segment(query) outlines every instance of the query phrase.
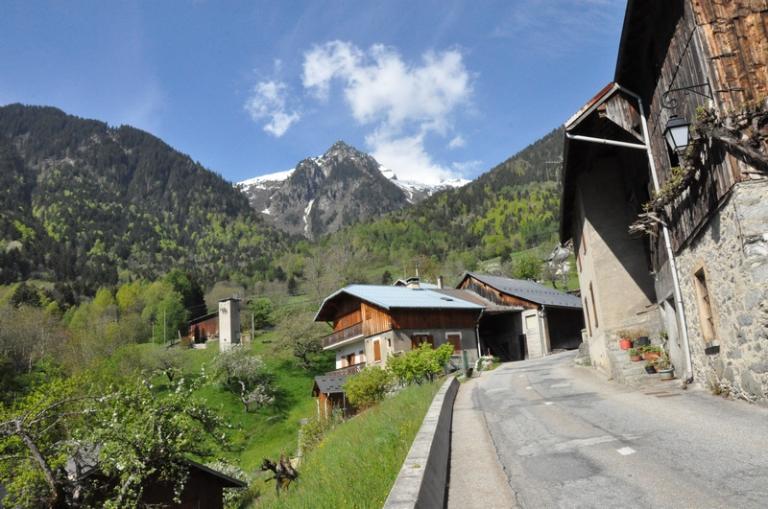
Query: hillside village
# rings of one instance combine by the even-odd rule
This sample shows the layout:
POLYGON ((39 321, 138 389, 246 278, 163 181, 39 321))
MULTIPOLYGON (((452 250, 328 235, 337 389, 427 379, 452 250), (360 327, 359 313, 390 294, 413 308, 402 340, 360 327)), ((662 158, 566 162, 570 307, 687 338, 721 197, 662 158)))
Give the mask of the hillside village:
POLYGON ((555 130, 473 180, 446 180, 434 185, 418 184, 343 141, 285 171, 232 184, 143 130, 74 117, 52 107, 0 105, 0 176, 3 180, 0 252, 0 507, 387 507, 764 507, 768 497, 768 440, 764 426, 768 413, 768 3, 763 0, 628 0, 613 77, 555 130))

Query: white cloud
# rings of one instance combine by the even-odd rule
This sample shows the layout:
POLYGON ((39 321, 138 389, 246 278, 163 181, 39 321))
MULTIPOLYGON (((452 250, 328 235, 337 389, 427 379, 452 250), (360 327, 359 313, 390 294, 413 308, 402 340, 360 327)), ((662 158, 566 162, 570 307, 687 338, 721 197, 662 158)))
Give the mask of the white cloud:
POLYGON ((453 149, 464 147, 466 143, 464 138, 460 135, 457 135, 449 141, 448 146, 448 148, 453 149))
POLYGON ((467 160, 469 161, 454 162, 451 164, 452 168, 460 174, 464 176, 469 176, 473 175, 477 173, 483 169, 483 160, 467 160))
MULTIPOLYGON (((365 51, 351 43, 342 41, 333 41, 314 47, 304 55, 303 86, 321 100, 328 99, 332 83, 340 83, 345 100, 354 119, 360 124, 371 126, 373 131, 365 138, 373 155, 383 164, 393 169, 405 179, 429 182, 455 176, 454 171, 435 162, 426 150, 425 139, 427 135, 447 136, 453 131, 453 118, 459 108, 469 102, 472 91, 470 74, 465 67, 462 54, 456 50, 423 53, 420 63, 408 64, 394 48, 378 44, 365 51)), ((457 134, 451 142, 462 143, 464 138, 457 134)))
POLYGON ((377 131, 366 136, 366 142, 372 149, 371 155, 385 167, 393 169, 400 180, 421 182, 428 184, 439 184, 441 181, 457 177, 456 172, 434 162, 431 156, 425 150, 423 133, 411 136, 393 137, 387 134, 377 131))
POLYGON ((253 120, 257 122, 268 120, 263 126, 264 131, 276 137, 281 137, 296 122, 300 119, 300 114, 296 111, 289 111, 287 104, 287 98, 286 85, 281 82, 271 80, 257 83, 254 87, 250 96, 245 104, 245 108, 253 120))

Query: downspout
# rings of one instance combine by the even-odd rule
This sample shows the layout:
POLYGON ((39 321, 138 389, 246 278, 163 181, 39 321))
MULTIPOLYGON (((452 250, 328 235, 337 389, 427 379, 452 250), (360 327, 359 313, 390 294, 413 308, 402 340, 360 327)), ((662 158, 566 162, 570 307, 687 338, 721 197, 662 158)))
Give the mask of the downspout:
POLYGON ((479 327, 479 323, 483 315, 485 309, 481 309, 480 314, 478 317, 476 324, 476 337, 478 356, 478 362, 482 356, 481 346, 480 341, 479 327))
MULTIPOLYGON (((572 134, 566 131, 566 137, 570 139, 626 148, 641 149, 646 151, 649 166, 652 177, 655 192, 659 192, 660 187, 652 152, 646 118, 642 99, 639 95, 617 84, 613 91, 618 89, 631 96, 637 100, 643 133, 644 144, 639 144, 572 134)), ((667 224, 662 223, 663 236, 672 276, 676 314, 678 319, 685 352, 686 372, 686 382, 690 383, 693 379, 692 363, 686 317, 682 299, 677 267, 667 224)))
MULTIPOLYGON (((669 230, 666 224, 662 223, 663 236, 672 275, 675 305, 685 352, 686 370, 686 384, 693 381, 692 361, 687 328, 687 322, 685 313, 675 257, 672 247, 669 230)), ((638 94, 634 93, 619 85, 619 89, 636 99, 638 104, 641 122, 646 149, 655 192, 659 193, 660 187, 652 151, 646 117, 642 99, 638 94)))

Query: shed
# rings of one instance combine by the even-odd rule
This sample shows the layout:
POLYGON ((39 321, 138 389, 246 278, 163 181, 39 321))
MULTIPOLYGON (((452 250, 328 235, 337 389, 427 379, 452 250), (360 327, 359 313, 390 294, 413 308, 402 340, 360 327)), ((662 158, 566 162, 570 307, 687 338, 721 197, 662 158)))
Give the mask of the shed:
POLYGON ((469 272, 464 275, 457 288, 475 294, 494 305, 488 306, 480 323, 480 337, 485 353, 489 352, 506 360, 541 357, 556 349, 575 349, 581 344, 581 331, 584 325, 581 303, 578 297, 531 281, 469 272))
POLYGON ((345 374, 331 374, 315 376, 312 394, 316 399, 318 417, 329 418, 334 409, 341 409, 346 414, 351 413, 352 408, 347 403, 343 387, 349 375, 345 374))

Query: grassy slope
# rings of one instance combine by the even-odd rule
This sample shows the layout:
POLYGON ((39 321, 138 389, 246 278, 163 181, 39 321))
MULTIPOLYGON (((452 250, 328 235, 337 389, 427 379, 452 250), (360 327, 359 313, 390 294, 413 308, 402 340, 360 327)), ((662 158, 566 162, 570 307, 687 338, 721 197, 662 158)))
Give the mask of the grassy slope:
POLYGON ((429 406, 442 381, 432 384, 409 387, 394 397, 340 425, 330 432, 318 446, 307 454, 300 468, 300 482, 279 498, 275 498, 273 488, 265 492, 258 507, 283 508, 338 508, 342 507, 377 508, 382 506, 398 473, 429 406))
MULTIPOLYGON (((271 373, 275 376, 275 383, 281 393, 274 408, 248 413, 244 412, 242 404, 236 396, 215 383, 209 384, 200 389, 199 394, 211 408, 216 410, 222 419, 231 427, 226 429, 228 448, 221 451, 221 455, 230 462, 237 464, 247 473, 254 474, 264 457, 277 458, 282 452, 293 454, 297 445, 297 434, 300 420, 314 413, 314 401, 311 395, 313 375, 298 367, 290 357, 290 352, 273 352, 274 332, 258 335, 251 347, 255 353, 261 355, 271 373)), ((218 352, 218 344, 214 342, 206 350, 190 350, 186 353, 187 359, 184 371, 189 374, 197 374, 204 365, 209 373, 213 359, 218 352)))

